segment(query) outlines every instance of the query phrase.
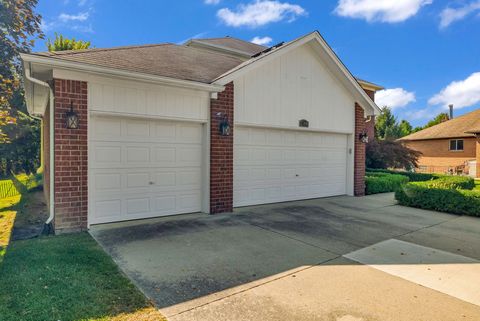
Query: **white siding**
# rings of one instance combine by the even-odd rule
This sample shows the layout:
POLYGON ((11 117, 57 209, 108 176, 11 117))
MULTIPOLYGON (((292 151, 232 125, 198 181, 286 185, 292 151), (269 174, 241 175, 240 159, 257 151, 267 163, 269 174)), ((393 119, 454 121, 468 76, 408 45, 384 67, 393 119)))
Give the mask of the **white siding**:
POLYGON ((262 66, 251 71, 235 80, 235 122, 239 124, 252 125, 260 125, 283 128, 297 128, 299 119, 307 119, 310 123, 310 129, 322 131, 345 133, 353 133, 354 115, 354 99, 343 86, 328 69, 309 45, 305 45, 289 52, 262 66))
POLYGON ((89 111, 113 114, 121 114, 133 116, 150 116, 154 118, 188 120, 206 122, 208 118, 208 112, 210 100, 209 93, 205 91, 175 87, 109 77, 104 77, 59 69, 54 69, 54 78, 82 80, 88 82, 88 97, 89 111))

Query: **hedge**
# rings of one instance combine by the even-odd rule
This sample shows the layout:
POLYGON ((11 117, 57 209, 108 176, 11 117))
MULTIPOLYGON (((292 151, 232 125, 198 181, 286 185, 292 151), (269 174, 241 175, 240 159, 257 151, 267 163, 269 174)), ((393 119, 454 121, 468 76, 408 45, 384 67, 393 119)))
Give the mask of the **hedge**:
POLYGON ((381 193, 389 192, 393 192, 401 186, 409 181, 408 177, 401 175, 395 174, 391 174, 379 172, 367 172, 365 177, 366 193, 367 195, 381 193))
POLYGON ((478 191, 452 188, 446 188, 432 187, 430 182, 412 182, 404 185, 395 192, 395 197, 399 203, 401 205, 456 214, 476 216, 480 216, 480 192, 478 191))
POLYGON ((473 178, 465 176, 445 176, 437 179, 426 182, 426 186, 430 188, 451 189, 459 189, 472 190, 475 186, 475 182, 473 178))
POLYGON ((397 170, 377 169, 372 169, 368 168, 366 172, 373 173, 385 173, 403 175, 408 177, 410 182, 427 181, 436 179, 441 177, 445 175, 438 174, 424 173, 420 173, 404 171, 397 170))

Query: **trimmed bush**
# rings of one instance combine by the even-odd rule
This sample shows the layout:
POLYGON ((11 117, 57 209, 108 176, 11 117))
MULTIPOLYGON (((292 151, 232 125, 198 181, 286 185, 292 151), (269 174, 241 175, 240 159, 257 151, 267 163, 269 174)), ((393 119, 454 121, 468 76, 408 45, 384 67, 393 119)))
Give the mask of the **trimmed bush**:
POLYGON ((412 182, 404 185, 395 192, 395 197, 401 205, 455 214, 476 216, 480 216, 480 192, 469 190, 456 189, 434 188, 429 186, 430 182, 412 182))
POLYGON ((393 192, 399 188, 402 184, 406 184, 409 180, 408 177, 402 175, 377 172, 372 172, 374 173, 367 172, 365 177, 366 191, 366 195, 381 193, 389 192, 393 192))
POLYGON ((431 188, 450 189, 459 189, 472 190, 475 186, 475 182, 473 178, 465 176, 444 176, 437 179, 426 182, 427 187, 431 188))
POLYGON ((436 179, 445 176, 440 174, 420 173, 404 171, 395 170, 379 169, 367 169, 367 172, 373 173, 376 172, 394 174, 403 175, 408 177, 411 183, 412 182, 427 181, 436 179))

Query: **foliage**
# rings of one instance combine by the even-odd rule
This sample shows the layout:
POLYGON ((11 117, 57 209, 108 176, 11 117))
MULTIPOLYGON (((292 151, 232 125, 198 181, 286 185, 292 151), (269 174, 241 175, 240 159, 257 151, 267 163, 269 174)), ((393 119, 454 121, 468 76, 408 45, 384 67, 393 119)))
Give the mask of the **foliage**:
POLYGON ((439 174, 429 173, 421 173, 406 171, 393 170, 383 169, 379 169, 367 168, 367 172, 372 173, 372 172, 377 173, 387 173, 394 174, 403 175, 408 177, 410 182, 427 181, 433 180, 438 178, 443 177, 443 176, 439 174))
POLYGON ((412 133, 413 129, 411 124, 406 120, 403 120, 399 123, 398 128, 399 126, 400 137, 403 137, 408 135, 412 133))
POLYGON ((475 186, 475 182, 473 178, 465 176, 444 176, 437 179, 427 182, 426 186, 430 188, 454 189, 459 189, 472 190, 475 186))
POLYGON ((480 191, 472 190, 441 188, 434 188, 430 186, 431 182, 412 182, 402 186, 402 187, 395 192, 395 197, 398 201, 400 205, 408 206, 437 211, 463 215, 480 216, 480 191))
POLYGON ((20 88, 20 81, 18 75, 21 74, 21 67, 19 59, 19 53, 24 52, 29 52, 33 46, 35 36, 42 38, 43 34, 40 29, 41 15, 35 14, 33 10, 37 4, 37 0, 2 0, 0 3, 0 28, 2 35, 0 38, 0 50, 2 57, 0 64, 0 105, 4 108, 17 90, 20 88))
POLYGON ((48 320, 164 320, 160 314, 133 284, 121 273, 116 265, 87 232, 67 235, 35 238, 28 240, 14 242, 10 244, 1 267, 0 280, 1 287, 0 296, 0 313, 2 321, 33 320, 37 321, 48 320))
POLYGON ((53 43, 51 39, 48 39, 47 44, 48 51, 53 51, 76 50, 89 49, 91 44, 90 41, 77 40, 74 38, 69 39, 64 37, 63 36, 56 33, 55 34, 55 38, 53 43))
POLYGON ((402 185, 408 183, 409 180, 407 176, 397 174, 393 174, 378 172, 367 172, 365 177, 366 189, 366 195, 381 193, 389 192, 393 192, 397 190, 402 185))
POLYGON ((14 114, 15 121, 8 123, 3 126, 3 130, 8 139, 7 141, 0 145, 0 176, 8 176, 12 173, 19 173, 24 172, 28 174, 33 173, 40 164, 39 156, 40 152, 40 133, 38 121, 26 114, 17 110, 14 114))
POLYGON ((416 132, 422 130, 436 125, 446 121, 449 120, 449 115, 446 113, 440 113, 433 119, 429 121, 426 125, 422 127, 422 126, 417 127, 411 132, 416 132))
POLYGON ((419 158, 421 154, 420 152, 413 150, 394 140, 371 140, 366 146, 366 166, 370 168, 404 168, 408 170, 417 166, 419 158))

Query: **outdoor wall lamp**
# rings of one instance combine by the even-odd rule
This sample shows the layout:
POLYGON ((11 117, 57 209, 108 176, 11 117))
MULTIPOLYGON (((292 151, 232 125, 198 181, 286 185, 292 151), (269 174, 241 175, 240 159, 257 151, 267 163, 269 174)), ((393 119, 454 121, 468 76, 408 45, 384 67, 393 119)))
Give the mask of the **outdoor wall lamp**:
POLYGON ((219 120, 219 134, 222 136, 229 136, 230 134, 231 127, 229 122, 228 117, 226 113, 218 112, 216 115, 219 120))
POLYGON ((66 114, 66 127, 69 129, 78 129, 79 125, 79 119, 78 115, 73 109, 73 103, 71 100, 70 105, 70 111, 67 111, 66 114))
POLYGON ((368 143, 368 134, 365 132, 363 132, 359 134, 359 140, 364 143, 368 143))

